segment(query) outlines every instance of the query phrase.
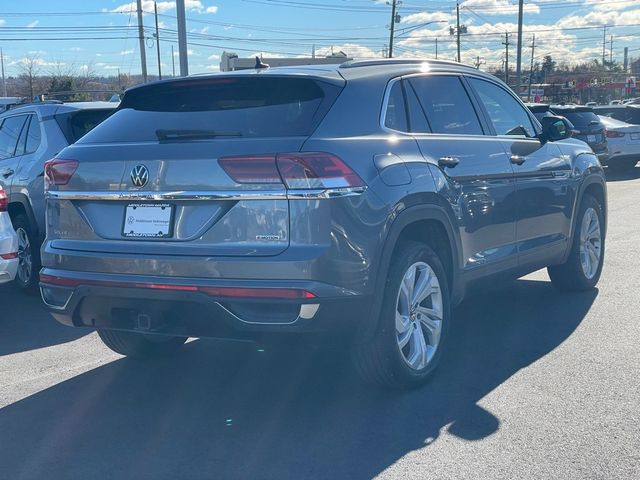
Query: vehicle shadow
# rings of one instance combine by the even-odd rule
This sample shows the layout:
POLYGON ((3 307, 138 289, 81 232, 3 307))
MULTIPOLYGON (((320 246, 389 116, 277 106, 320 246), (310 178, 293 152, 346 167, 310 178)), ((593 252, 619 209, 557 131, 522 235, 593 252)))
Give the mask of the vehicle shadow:
POLYGON ((636 166, 635 168, 621 171, 612 170, 609 168, 605 169, 605 173, 606 179, 609 182, 623 181, 639 179, 640 177, 640 167, 636 166))
POLYGON ((448 352, 436 377, 426 387, 408 392, 379 390, 362 384, 345 365, 346 356, 339 351, 297 348, 294 352, 262 350, 253 345, 223 344, 213 341, 195 341, 186 345, 183 353, 171 359, 141 363, 126 359, 118 360, 59 384, 0 410, 0 478, 137 478, 275 478, 372 478, 413 450, 427 448, 444 432, 472 441, 483 439, 500 429, 500 420, 477 403, 511 376, 553 350, 572 334, 590 309, 598 290, 570 295, 557 293, 549 282, 517 280, 494 291, 473 293, 456 312, 448 352))
POLYGON ((10 285, 0 285, 0 356, 36 349, 72 341, 92 332, 90 330, 68 328, 55 321, 47 311, 39 295, 25 293, 10 285))

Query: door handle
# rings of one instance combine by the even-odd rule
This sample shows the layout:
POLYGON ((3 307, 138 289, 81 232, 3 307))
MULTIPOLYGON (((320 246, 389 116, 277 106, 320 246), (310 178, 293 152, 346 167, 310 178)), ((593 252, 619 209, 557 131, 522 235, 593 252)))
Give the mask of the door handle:
POLYGON ((452 156, 445 156, 440 158, 439 158, 438 162, 439 166, 444 167, 452 168, 456 167, 459 163, 461 161, 457 158, 452 156))
POLYGON ((512 155, 510 158, 510 160, 512 164, 521 165, 526 161, 526 157, 517 155, 512 155))
POLYGON ((2 176, 5 178, 7 178, 14 174, 15 172, 13 169, 9 168, 7 169, 6 169, 2 172, 2 176))

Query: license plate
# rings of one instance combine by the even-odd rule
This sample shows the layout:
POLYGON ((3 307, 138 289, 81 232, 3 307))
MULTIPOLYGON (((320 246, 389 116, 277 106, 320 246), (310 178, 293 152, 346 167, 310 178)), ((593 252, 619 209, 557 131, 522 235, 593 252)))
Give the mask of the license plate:
POLYGON ((598 140, 597 139, 596 135, 588 135, 587 138, 587 142, 594 143, 598 140))
POLYGON ((630 134, 630 139, 633 140, 640 140, 640 133, 634 133, 630 134))
POLYGON ((152 238, 166 238, 172 236, 173 214, 173 206, 169 204, 128 204, 125 210, 123 232, 123 237, 152 238))

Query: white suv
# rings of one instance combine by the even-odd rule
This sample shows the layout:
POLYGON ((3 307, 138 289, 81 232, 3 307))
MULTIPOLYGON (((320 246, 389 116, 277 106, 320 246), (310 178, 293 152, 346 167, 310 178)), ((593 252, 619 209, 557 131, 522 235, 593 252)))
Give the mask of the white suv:
POLYGON ((8 203, 8 197, 4 191, 0 186, 0 283, 12 281, 15 277, 18 266, 18 240, 15 232, 13 228, 11 220, 7 211, 8 203))

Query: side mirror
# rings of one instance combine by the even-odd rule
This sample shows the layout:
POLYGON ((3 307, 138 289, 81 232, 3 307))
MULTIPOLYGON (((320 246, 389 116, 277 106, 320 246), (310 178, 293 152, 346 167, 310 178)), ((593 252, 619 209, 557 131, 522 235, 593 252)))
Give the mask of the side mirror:
POLYGON ((564 117, 556 116, 548 116, 541 119, 541 123, 543 132, 542 134, 545 140, 550 141, 556 141, 565 139, 571 137, 572 133, 572 129, 569 127, 568 123, 564 117))

